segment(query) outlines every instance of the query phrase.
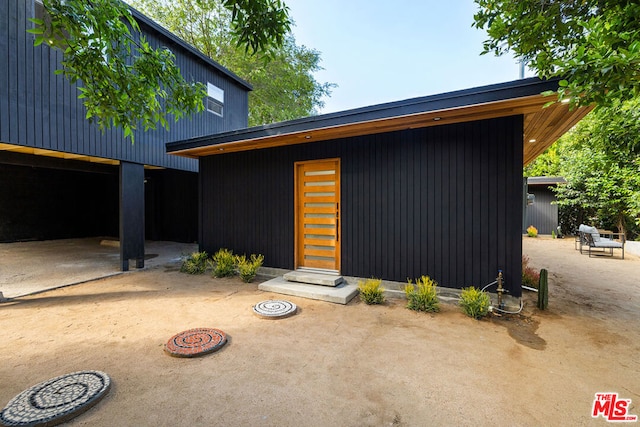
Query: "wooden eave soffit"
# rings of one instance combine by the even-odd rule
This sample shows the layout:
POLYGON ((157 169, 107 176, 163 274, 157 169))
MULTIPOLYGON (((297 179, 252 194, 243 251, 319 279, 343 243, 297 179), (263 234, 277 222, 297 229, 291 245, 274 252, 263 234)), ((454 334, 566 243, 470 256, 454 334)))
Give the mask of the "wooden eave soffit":
POLYGON ((527 164, 540 154, 589 112, 591 108, 581 108, 570 110, 567 105, 558 103, 543 108, 550 98, 539 95, 420 113, 319 128, 303 131, 271 135, 257 138, 210 145, 172 152, 174 154, 193 158, 241 151, 254 150, 281 146, 325 141, 334 139, 375 134, 400 130, 413 129, 517 115, 524 114, 524 124, 523 141, 524 149, 523 164, 527 164))

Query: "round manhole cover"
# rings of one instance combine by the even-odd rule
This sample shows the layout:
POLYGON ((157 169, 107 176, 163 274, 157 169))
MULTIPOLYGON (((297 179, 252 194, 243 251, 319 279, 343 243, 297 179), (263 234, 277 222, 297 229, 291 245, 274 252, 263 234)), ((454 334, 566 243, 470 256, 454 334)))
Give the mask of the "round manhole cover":
POLYGON ((296 313, 297 307, 294 303, 284 300, 269 300, 260 302, 253 307, 253 310, 256 315, 263 318, 274 319, 278 319, 288 317, 296 313))
POLYGON ((35 385, 14 397, 0 413, 0 424, 7 426, 53 426, 68 420, 86 411, 99 402, 109 390, 111 383, 109 376, 105 372, 95 371, 81 371, 57 377, 35 385))
POLYGON ((217 351, 225 345, 227 341, 226 334, 221 330, 209 328, 196 328, 178 333, 169 340, 165 347, 165 351, 172 356, 179 357, 195 357, 217 351))

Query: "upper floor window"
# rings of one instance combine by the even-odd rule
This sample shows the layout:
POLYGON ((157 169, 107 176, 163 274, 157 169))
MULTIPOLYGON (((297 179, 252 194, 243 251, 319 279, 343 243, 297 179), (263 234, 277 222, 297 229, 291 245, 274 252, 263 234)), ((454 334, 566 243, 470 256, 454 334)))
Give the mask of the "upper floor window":
POLYGON ((207 110, 213 113, 222 117, 223 116, 224 96, 224 92, 225 91, 210 83, 207 83, 207 93, 206 106, 207 110))

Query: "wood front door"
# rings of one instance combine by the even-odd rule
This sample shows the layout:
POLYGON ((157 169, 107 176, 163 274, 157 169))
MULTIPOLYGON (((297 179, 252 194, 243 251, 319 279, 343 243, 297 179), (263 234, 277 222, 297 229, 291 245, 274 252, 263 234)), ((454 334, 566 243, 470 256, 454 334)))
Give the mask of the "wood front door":
POLYGON ((339 272, 340 268, 340 163, 339 159, 331 159, 295 163, 296 206, 295 211, 296 233, 296 268, 305 268, 329 270, 339 272))

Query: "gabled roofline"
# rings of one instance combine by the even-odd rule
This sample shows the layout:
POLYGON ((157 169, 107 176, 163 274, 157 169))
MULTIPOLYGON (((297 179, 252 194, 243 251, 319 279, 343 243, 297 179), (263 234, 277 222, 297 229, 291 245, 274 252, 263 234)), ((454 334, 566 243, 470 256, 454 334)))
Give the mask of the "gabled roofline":
POLYGON ((150 28, 154 31, 169 39, 178 45, 192 55, 196 56, 199 59, 234 81, 248 91, 252 91, 253 89, 252 85, 215 61, 188 43, 136 9, 127 4, 134 18, 140 23, 150 28))

